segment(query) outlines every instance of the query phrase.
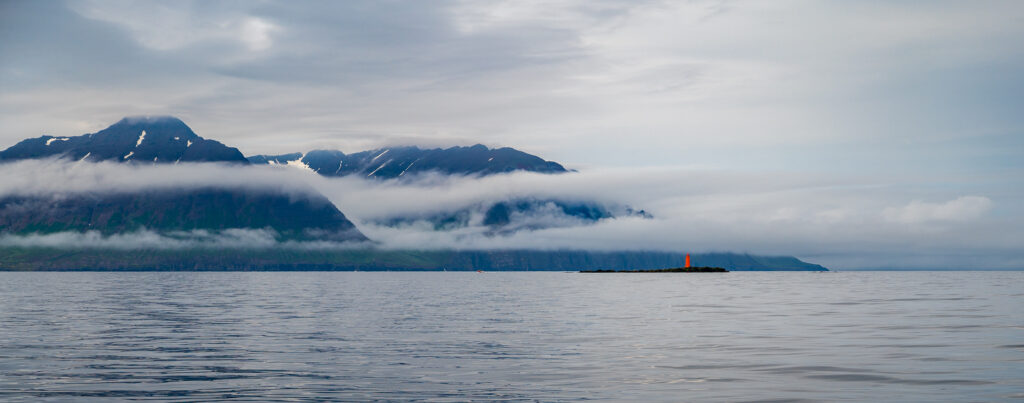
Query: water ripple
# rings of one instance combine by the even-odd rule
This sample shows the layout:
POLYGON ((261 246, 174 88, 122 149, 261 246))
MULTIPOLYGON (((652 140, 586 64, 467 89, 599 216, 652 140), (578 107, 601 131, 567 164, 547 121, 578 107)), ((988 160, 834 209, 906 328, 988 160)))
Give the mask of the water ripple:
POLYGON ((563 273, 314 273, 0 273, 0 401, 107 401, 111 400, 192 401, 395 401, 577 401, 752 401, 773 402, 890 400, 901 395, 920 401, 994 401, 1020 398, 1024 380, 1024 274, 1019 272, 867 273, 731 273, 727 276, 648 275, 642 276, 585 276, 563 273))

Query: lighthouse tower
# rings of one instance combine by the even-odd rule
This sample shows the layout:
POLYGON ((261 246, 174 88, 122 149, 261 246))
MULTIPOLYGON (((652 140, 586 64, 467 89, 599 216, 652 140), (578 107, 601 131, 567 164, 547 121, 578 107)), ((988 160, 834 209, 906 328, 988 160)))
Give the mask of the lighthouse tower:
POLYGON ((685 268, 690 268, 691 266, 691 261, 690 254, 686 254, 685 261, 685 268))

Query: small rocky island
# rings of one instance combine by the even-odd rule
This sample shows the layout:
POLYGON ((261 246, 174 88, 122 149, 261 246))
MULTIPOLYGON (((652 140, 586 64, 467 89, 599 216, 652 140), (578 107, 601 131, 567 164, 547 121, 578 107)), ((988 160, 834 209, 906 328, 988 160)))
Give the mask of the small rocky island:
POLYGON ((683 268, 653 269, 651 270, 581 270, 580 273, 702 273, 729 272, 725 269, 720 267, 685 267, 683 268))

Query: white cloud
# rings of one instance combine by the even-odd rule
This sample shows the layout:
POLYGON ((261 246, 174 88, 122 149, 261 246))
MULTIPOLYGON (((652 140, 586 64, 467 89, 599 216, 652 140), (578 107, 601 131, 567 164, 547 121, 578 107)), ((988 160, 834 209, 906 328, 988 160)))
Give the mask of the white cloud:
POLYGON ((242 247, 261 248, 276 246, 276 241, 273 233, 263 230, 239 229, 229 229, 215 234, 201 230, 179 233, 169 236, 146 230, 136 231, 131 233, 104 235, 97 231, 77 232, 65 232, 19 235, 6 234, 0 235, 0 246, 26 247, 93 248, 131 250, 136 249, 180 249, 200 247, 219 248, 238 248, 242 247))
POLYGON ((241 32, 240 39, 247 45, 250 50, 257 51, 267 50, 272 44, 271 34, 275 31, 279 30, 279 27, 263 19, 253 17, 245 18, 241 25, 241 32))
POLYGON ((207 187, 247 187, 276 190, 287 193, 303 194, 313 191, 309 183, 301 178, 313 175, 296 169, 278 169, 268 166, 248 166, 212 163, 161 165, 134 165, 112 162, 101 162, 71 161, 53 158, 24 160, 0 164, 0 195, 31 196, 54 194, 67 194, 91 192, 127 192, 152 189, 207 187))
POLYGON ((989 198, 981 196, 964 196, 941 203, 931 203, 915 200, 904 206, 898 207, 889 207, 884 210, 883 214, 886 220, 907 224, 955 222, 964 222, 978 219, 991 210, 993 203, 989 198))
POLYGON ((75 232, 38 233, 22 235, 0 234, 0 246, 11 247, 33 247, 133 250, 139 249, 160 250, 177 250, 194 248, 217 249, 255 249, 278 248, 310 250, 337 249, 347 249, 367 247, 367 245, 349 242, 311 241, 279 241, 274 231, 265 229, 230 228, 217 231, 199 230, 159 233, 145 229, 128 233, 104 235, 97 231, 75 232))
POLYGON ((167 3, 144 1, 118 1, 86 1, 69 3, 72 8, 85 17, 110 23, 128 30, 139 44, 151 49, 161 51, 172 51, 191 46, 207 46, 212 43, 225 42, 232 42, 242 45, 250 51, 264 51, 271 47, 273 40, 272 34, 281 28, 266 19, 232 11, 208 7, 201 7, 194 2, 167 3))

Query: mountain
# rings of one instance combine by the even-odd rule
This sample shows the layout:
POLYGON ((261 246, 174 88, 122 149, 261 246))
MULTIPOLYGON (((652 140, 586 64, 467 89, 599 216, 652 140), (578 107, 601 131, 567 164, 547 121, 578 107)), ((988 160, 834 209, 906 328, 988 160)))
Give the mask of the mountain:
MULTIPOLYGON (((42 196, 0 196, 0 234, 18 234, 95 231, 105 235, 127 233, 144 229, 166 235, 199 230, 216 233, 241 229, 266 230, 285 240, 367 241, 366 237, 324 196, 311 189, 299 195, 279 190, 205 187, 125 192, 59 194, 42 196)), ((157 164, 185 162, 216 162, 248 164, 248 160, 236 149, 198 136, 182 121, 173 117, 128 117, 96 133, 70 137, 43 136, 22 141, 0 153, 0 161, 56 157, 88 162, 108 161, 133 164, 157 164)))
POLYGON ((128 117, 98 132, 79 136, 65 137, 43 136, 24 140, 0 153, 0 161, 53 157, 90 161, 110 161, 140 163, 216 162, 225 162, 247 164, 248 160, 236 148, 228 147, 217 141, 205 139, 197 135, 183 122, 177 118, 164 116, 154 117, 128 117))
POLYGON ((450 175, 487 175, 517 171, 525 171, 543 173, 563 173, 568 171, 558 163, 544 160, 536 156, 511 148, 503 148, 491 149, 479 144, 469 147, 461 147, 422 149, 413 146, 385 148, 348 154, 335 150, 316 150, 305 153, 296 153, 270 156, 266 155, 256 155, 248 158, 252 164, 293 165, 310 169, 324 176, 339 176, 356 175, 369 178, 388 179, 432 171, 450 175))
POLYGON ((109 193, 90 193, 58 196, 32 197, 21 196, 0 198, 0 233, 24 235, 36 233, 77 232, 96 231, 103 235, 130 233, 141 230, 149 230, 164 234, 177 234, 183 232, 201 230, 215 233, 239 229, 268 230, 279 240, 367 241, 366 237, 326 198, 316 193, 299 195, 260 190, 202 188, 109 193))

